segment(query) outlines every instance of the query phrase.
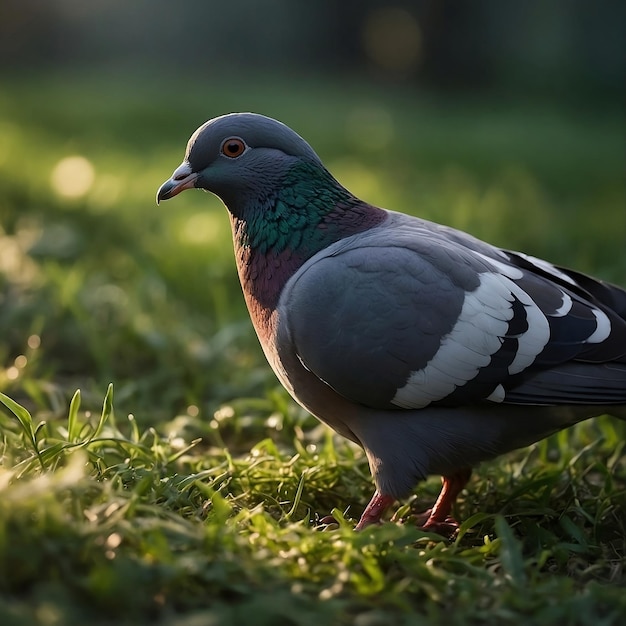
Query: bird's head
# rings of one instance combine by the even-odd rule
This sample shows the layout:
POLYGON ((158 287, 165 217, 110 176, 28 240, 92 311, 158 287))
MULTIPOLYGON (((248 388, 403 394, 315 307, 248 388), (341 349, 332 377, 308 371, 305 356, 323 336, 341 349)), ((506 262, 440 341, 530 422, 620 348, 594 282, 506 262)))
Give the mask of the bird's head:
POLYGON ((194 132, 188 143, 184 160, 157 192, 157 203, 171 198, 188 188, 198 188, 215 193, 234 214, 252 198, 266 198, 280 182, 284 173, 299 161, 307 161, 323 167, 319 158, 306 141, 283 123, 262 115, 251 113, 232 113, 209 120, 194 132))

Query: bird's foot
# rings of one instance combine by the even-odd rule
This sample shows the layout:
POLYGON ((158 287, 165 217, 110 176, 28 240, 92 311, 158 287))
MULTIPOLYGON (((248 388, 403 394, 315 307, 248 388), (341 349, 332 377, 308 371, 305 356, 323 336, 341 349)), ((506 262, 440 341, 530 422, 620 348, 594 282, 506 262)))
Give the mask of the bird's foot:
POLYGON ((449 516, 442 520, 431 520, 430 518, 422 525, 418 527, 427 532, 432 532, 450 538, 458 532, 459 524, 453 517, 449 516))
POLYGON ((442 489, 433 507, 425 512, 416 515, 412 515, 411 518, 417 525, 421 529, 428 532, 433 532, 448 537, 453 536, 458 530, 459 524, 450 514, 453 505, 458 495, 467 483, 471 475, 471 469, 462 469, 454 474, 442 477, 442 489))
POLYGON ((379 524, 382 516, 387 509, 394 503, 395 499, 388 495, 382 494, 376 491, 363 513, 355 529, 357 532, 373 524, 379 524))
POLYGON ((436 533, 445 537, 452 537, 458 531, 459 523, 451 516, 447 516, 441 520, 435 515, 433 515, 433 508, 416 514, 412 513, 403 517, 393 516, 391 521, 404 524, 409 522, 415 524, 417 528, 427 532, 431 532, 436 533))

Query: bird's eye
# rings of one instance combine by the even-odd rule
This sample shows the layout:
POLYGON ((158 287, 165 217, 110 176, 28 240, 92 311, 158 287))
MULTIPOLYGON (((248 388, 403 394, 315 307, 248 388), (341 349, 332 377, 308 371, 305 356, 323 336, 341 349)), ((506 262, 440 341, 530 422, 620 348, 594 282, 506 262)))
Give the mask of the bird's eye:
POLYGON ((221 153, 226 156, 230 158, 235 158, 241 155, 246 150, 247 146, 243 140, 237 137, 232 137, 225 140, 222 144, 221 149, 221 153))

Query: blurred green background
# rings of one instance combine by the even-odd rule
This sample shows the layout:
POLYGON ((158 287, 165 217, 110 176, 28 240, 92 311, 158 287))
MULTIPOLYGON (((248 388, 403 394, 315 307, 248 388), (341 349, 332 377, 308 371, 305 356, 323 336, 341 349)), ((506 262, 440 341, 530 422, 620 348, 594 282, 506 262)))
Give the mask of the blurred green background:
MULTIPOLYGON (((181 161, 188 137, 204 120, 226 112, 251 110, 280 119, 306 138, 341 182, 369 202, 457 227, 500 246, 521 250, 626 286, 625 82, 626 67, 625 2, 454 0, 331 2, 181 0, 3 0, 0 4, 0 390, 31 410, 33 419, 0 410, 0 622, 6 625, 121 624, 341 624, 617 623, 624 612, 624 425, 608 419, 594 421, 480 468, 459 503, 463 537, 451 544, 425 536, 411 525, 390 524, 354 535, 350 522, 372 494, 366 460, 360 451, 334 438, 288 399, 264 360, 247 316, 235 271, 226 211, 215 197, 191 191, 156 207, 155 191, 181 161), (330 534, 313 532, 312 525, 334 507, 341 526, 330 534), (113 381, 117 423, 108 397, 99 423, 102 397, 113 381), (68 416, 68 402, 78 387, 83 393, 79 412, 77 395, 68 416)), ((421 509, 432 503, 439 486, 435 476, 417 491, 421 509)))
POLYGON ((273 383, 247 323, 232 262, 227 219, 217 199, 192 192, 157 208, 154 191, 180 161, 188 135, 207 118, 230 111, 253 110, 281 119, 307 138, 339 180, 368 201, 459 227, 499 245, 519 249, 622 283, 626 275, 623 84, 626 61, 622 28, 626 11, 623 3, 425 1, 409 3, 297 3, 275 0, 260 7, 253 1, 216 2, 80 1, 4 0, 0 9, 1 90, 0 95, 0 356, 0 387, 46 406, 49 396, 114 380, 123 396, 167 414, 192 404, 212 408, 227 398, 273 383))

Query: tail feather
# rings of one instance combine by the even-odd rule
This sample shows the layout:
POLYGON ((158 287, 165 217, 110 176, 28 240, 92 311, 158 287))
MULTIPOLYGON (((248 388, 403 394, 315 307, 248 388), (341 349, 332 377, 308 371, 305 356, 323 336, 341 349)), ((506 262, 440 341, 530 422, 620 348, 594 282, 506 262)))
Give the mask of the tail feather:
POLYGON ((626 408, 626 364, 616 362, 599 364, 576 362, 568 362, 540 372, 506 392, 506 402, 517 404, 598 405, 622 405, 626 408))

